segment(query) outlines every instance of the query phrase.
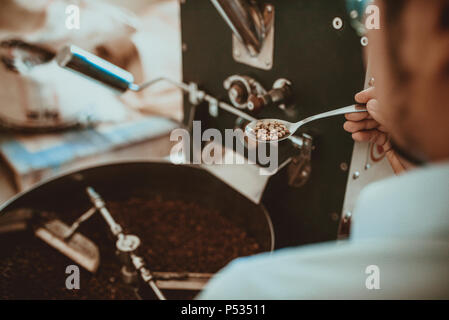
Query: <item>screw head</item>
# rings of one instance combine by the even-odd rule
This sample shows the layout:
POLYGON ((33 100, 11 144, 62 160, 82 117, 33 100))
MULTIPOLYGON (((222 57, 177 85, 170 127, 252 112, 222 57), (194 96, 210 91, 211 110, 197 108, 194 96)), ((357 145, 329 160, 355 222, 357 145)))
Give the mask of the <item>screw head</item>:
POLYGON ((353 214, 349 211, 346 211, 343 218, 343 221, 346 223, 351 219, 352 215, 353 214))
POLYGON ((363 46, 367 46, 368 44, 368 38, 365 36, 363 36, 360 41, 361 41, 361 45, 363 46))
POLYGON ((343 25, 343 20, 339 17, 335 17, 333 20, 332 25, 334 29, 338 30, 342 29, 343 25))

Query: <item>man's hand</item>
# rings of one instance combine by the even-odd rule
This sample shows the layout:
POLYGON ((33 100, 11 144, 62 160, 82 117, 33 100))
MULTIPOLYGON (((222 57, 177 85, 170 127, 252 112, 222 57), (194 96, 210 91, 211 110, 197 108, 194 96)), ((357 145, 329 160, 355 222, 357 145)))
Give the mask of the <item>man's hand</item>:
POLYGON ((354 113, 346 114, 346 121, 344 125, 344 129, 352 134, 352 138, 356 141, 361 142, 371 142, 382 147, 395 173, 398 174, 406 170, 409 165, 394 152, 391 148, 388 131, 385 125, 389 122, 384 118, 380 108, 379 107, 379 103, 375 98, 375 87, 371 87, 356 94, 355 99, 357 103, 366 103, 368 112, 354 113))

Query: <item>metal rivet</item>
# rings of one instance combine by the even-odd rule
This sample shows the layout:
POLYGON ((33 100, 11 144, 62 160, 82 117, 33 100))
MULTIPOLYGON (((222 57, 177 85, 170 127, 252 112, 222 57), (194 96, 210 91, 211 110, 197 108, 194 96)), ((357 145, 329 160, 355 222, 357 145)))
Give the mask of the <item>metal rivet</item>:
POLYGON ((370 169, 371 165, 370 164, 366 164, 364 168, 366 169, 364 170, 366 170, 370 169))
POLYGON ((339 30, 343 27, 343 20, 339 17, 335 17, 333 20, 332 24, 334 29, 339 30))
POLYGON ((267 5, 266 8, 267 11, 270 12, 274 9, 273 8, 271 5, 267 5))
POLYGON ((342 162, 340 165, 340 169, 343 171, 347 171, 348 169, 348 164, 346 162, 342 162))
POLYGON ((352 215, 353 214, 349 211, 346 211, 343 218, 343 221, 346 223, 351 219, 352 215))
POLYGON ((187 44, 186 43, 182 43, 182 51, 185 51, 183 52, 187 51, 187 44))
POLYGON ((358 171, 354 172, 353 177, 354 180, 358 179, 360 177, 360 173, 361 172, 358 171))
POLYGON ((331 213, 331 219, 334 221, 338 221, 339 217, 340 216, 336 213, 335 212, 331 213))
POLYGON ((361 45, 363 46, 367 46, 368 44, 368 38, 365 36, 364 35, 361 39, 361 45))
POLYGON ((358 18, 358 14, 357 10, 352 10, 350 13, 350 17, 353 19, 357 19, 358 18))

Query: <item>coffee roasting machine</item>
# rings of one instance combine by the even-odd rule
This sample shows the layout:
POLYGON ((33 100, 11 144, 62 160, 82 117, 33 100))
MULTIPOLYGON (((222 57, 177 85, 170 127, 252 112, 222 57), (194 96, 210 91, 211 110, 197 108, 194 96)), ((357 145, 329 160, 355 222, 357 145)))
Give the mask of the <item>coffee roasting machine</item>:
MULTIPOLYGON (((344 0, 333 1, 323 0, 180 0, 183 82, 160 78, 141 85, 134 84, 132 75, 76 47, 67 47, 57 55, 59 65, 81 73, 121 92, 142 90, 159 81, 168 81, 184 91, 184 126, 192 131, 194 121, 201 121, 201 132, 211 128, 219 129, 225 137, 225 129, 244 128, 249 121, 259 118, 275 118, 294 122, 309 116, 354 103, 354 94, 363 88, 365 77, 362 55, 363 42, 351 25, 344 0)), ((240 225, 246 224, 246 230, 260 240, 264 251, 332 240, 348 232, 349 219, 342 215, 345 193, 353 148, 351 136, 342 129, 344 117, 335 117, 315 122, 302 128, 291 138, 278 143, 279 169, 271 175, 262 177, 257 169, 265 167, 261 162, 249 166, 232 165, 231 169, 222 171, 204 166, 201 170, 187 165, 157 164, 121 164, 92 168, 56 179, 14 199, 1 208, 3 213, 37 205, 43 207, 58 198, 57 192, 79 190, 84 196, 74 196, 74 203, 86 203, 84 189, 92 185, 105 198, 116 196, 120 188, 126 190, 132 183, 169 192, 175 189, 178 195, 214 204, 240 225), (118 188, 115 193, 107 190, 112 184, 118 188), (215 192, 214 198, 208 199, 207 192, 215 192)), ((104 203, 98 194, 96 205, 98 210, 104 210, 104 203)), ((243 145, 243 158, 248 154, 248 143, 236 140, 243 145)), ((147 283, 154 278, 147 271, 147 283)), ((241 152, 241 148, 236 148, 230 152, 241 152)), ((160 278, 156 285, 164 285, 160 278)), ((155 283, 149 285, 154 289, 155 283)))
MULTIPOLYGON (((365 73, 363 65, 361 39, 352 27, 347 13, 345 1, 306 1, 246 1, 236 0, 190 1, 181 1, 183 65, 183 82, 193 82, 213 96, 230 104, 236 109, 252 117, 282 119, 294 122, 309 116, 353 103, 354 94, 363 88, 365 73)), ((260 199, 270 213, 274 226, 276 248, 280 248, 336 239, 339 228, 346 229, 340 222, 353 145, 350 135, 342 130, 344 119, 340 117, 323 120, 304 127, 295 139, 279 143, 279 163, 283 168, 269 179, 260 199)), ((202 129, 215 128, 222 130, 243 126, 247 119, 219 108, 209 101, 198 102, 184 99, 184 121, 187 126, 194 120, 202 120, 202 129)))

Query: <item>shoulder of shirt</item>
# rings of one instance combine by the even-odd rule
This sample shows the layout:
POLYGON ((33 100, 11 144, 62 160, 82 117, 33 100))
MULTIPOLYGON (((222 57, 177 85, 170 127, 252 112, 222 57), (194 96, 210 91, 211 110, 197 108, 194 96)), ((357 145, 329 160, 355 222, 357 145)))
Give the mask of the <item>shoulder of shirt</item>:
POLYGON ((409 236, 425 236, 447 236, 449 228, 449 164, 440 164, 413 170, 402 175, 393 177, 370 184, 363 189, 357 201, 353 216, 351 238, 356 239, 370 237, 396 236, 400 235, 409 236))
MULTIPOLYGON (((272 254, 266 253, 247 258, 242 258, 235 260, 214 277, 199 297, 201 299, 233 299, 237 300, 256 299, 364 299, 363 294, 367 294, 366 298, 382 298, 381 293, 367 292, 364 286, 367 267, 374 265, 379 267, 387 274, 392 274, 397 278, 386 281, 391 283, 404 281, 407 269, 413 270, 419 276, 426 276, 429 269, 433 270, 435 276, 439 276, 447 270, 447 262, 449 258, 448 241, 413 241, 398 239, 394 241, 390 240, 371 240, 354 243, 348 241, 323 243, 279 250, 272 254), (434 259, 429 259, 430 254, 434 259)), ((396 297, 395 290, 389 290, 392 298, 396 297)), ((382 295, 388 294, 386 287, 382 295)))
POLYGON ((387 187, 394 189, 394 188, 407 186, 408 187, 414 186, 420 188, 422 183, 428 182, 435 186, 440 184, 444 190, 449 190, 449 162, 436 164, 412 169, 397 176, 390 177, 367 185, 361 192, 361 197, 369 193, 374 193, 387 187))

